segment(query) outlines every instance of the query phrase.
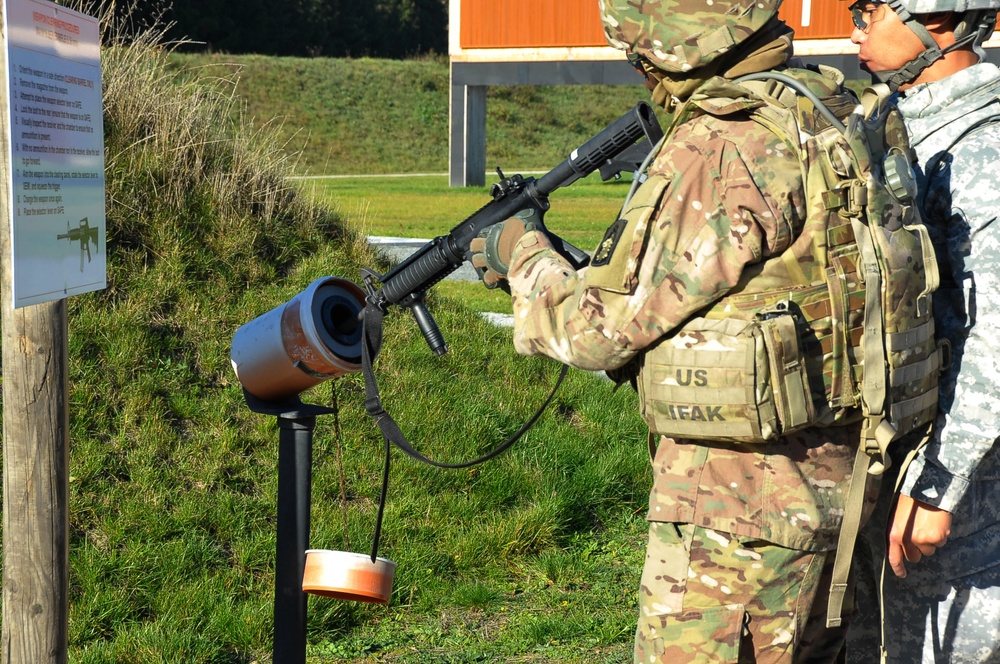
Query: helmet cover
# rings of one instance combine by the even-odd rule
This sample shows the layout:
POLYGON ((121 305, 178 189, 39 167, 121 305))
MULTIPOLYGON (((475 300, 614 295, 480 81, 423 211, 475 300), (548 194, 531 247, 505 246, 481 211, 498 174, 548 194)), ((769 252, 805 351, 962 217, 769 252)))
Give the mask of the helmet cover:
MULTIPOLYGON (((612 46, 631 55, 641 56, 655 68, 668 72, 685 73, 715 61, 752 36, 777 15, 782 0, 599 0, 603 26, 607 39, 612 46)), ((970 2, 983 2, 992 0, 956 0, 970 2)))
POLYGON ((942 12, 951 12, 960 13, 988 9, 1000 9, 1000 0, 899 0, 898 4, 905 8, 910 14, 928 14, 942 12))
MULTIPOLYGON (((892 0, 889 4, 905 19, 905 14, 914 15, 941 13, 963 14, 955 30, 955 38, 960 40, 970 36, 975 49, 991 36, 996 22, 996 13, 1000 6, 1000 0, 892 0)), ((981 59, 985 55, 980 53, 981 59)))

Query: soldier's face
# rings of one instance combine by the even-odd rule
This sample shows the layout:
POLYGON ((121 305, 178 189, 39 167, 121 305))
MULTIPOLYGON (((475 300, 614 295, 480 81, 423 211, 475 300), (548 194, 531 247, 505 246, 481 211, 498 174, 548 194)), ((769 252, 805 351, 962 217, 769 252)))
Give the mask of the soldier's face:
POLYGON ((917 35, 904 24, 894 10, 885 3, 859 1, 851 6, 855 24, 851 36, 851 41, 859 46, 858 58, 861 68, 869 72, 898 70, 923 52, 924 47, 917 35))

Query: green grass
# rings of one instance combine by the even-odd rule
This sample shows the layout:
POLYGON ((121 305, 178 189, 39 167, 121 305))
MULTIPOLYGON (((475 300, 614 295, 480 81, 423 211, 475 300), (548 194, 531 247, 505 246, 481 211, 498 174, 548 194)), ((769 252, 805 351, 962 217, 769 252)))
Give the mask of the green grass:
MULTIPOLYGON (((488 188, 453 189, 448 186, 446 177, 415 177, 411 178, 387 178, 376 181, 365 178, 307 180, 302 183, 304 188, 317 198, 332 206, 347 224, 365 234, 429 239, 444 234, 491 200, 488 188)), ((546 217, 548 228, 587 252, 597 245, 609 225, 616 217, 631 178, 604 183, 595 175, 555 192, 550 198, 551 208, 546 217)), ((510 312, 510 298, 500 290, 489 291, 477 283, 446 281, 435 287, 435 291, 459 299, 475 311, 510 312)))
MULTIPOLYGON (((258 126, 269 125, 289 153, 297 153, 294 168, 300 174, 443 173, 447 171, 449 68, 445 59, 433 59, 405 61, 281 58, 248 55, 174 54, 170 60, 172 66, 234 89, 246 105, 247 114, 258 126)), ((637 79, 634 85, 611 86, 493 87, 488 89, 487 164, 490 171, 498 165, 508 172, 520 170, 546 170, 558 163, 572 150, 641 100, 648 101, 648 93, 637 79)))
MULTIPOLYGON (((411 178, 388 178, 377 180, 355 178, 307 180, 302 184, 318 198, 328 203, 353 225, 366 234, 405 237, 430 238, 443 235, 490 201, 489 187, 457 189, 448 187, 447 177, 415 177, 411 178)), ((548 227, 569 241, 588 250, 596 246, 608 226, 616 219, 631 180, 628 174, 619 181, 603 182, 595 175, 553 192, 550 197, 551 208, 544 219, 548 227)))
MULTIPOLYGON (((191 76, 174 77, 178 64, 149 39, 129 48, 109 48, 103 55, 107 165, 109 287, 70 301, 70 661, 82 664, 170 662, 245 664, 270 660, 274 573, 277 433, 273 419, 249 412, 229 363, 229 344, 238 326, 287 301, 319 276, 330 274, 357 280, 361 267, 387 268, 361 239, 361 230, 316 200, 301 182, 290 181, 291 163, 284 141, 243 115, 231 89, 191 76)), ((391 602, 387 608, 313 597, 309 614, 309 662, 629 661, 649 473, 635 395, 587 373, 573 371, 547 414, 522 442, 500 458, 474 469, 442 472, 396 455, 380 552, 399 563, 391 602)), ((483 452, 517 429, 544 398, 558 371, 553 362, 516 356, 507 330, 490 326, 457 294, 435 289, 428 301, 452 350, 442 358, 432 357, 409 315, 395 309, 387 319, 385 345, 376 365, 385 404, 418 449, 441 460, 463 460, 483 452)), ((382 459, 381 436, 364 411, 361 376, 353 375, 317 387, 304 398, 326 404, 336 388, 340 414, 321 417, 315 433, 311 544, 318 548, 368 550, 374 526, 382 459), (343 520, 336 432, 339 426, 345 471, 347 520, 343 520)), ((422 67, 442 69, 441 63, 336 62, 342 97, 361 101, 374 80, 397 98, 396 110, 421 111, 412 93, 422 67)), ((565 111, 595 105, 563 89, 560 104, 531 111, 553 117, 551 150, 526 166, 550 167, 595 130, 565 111)), ((453 199, 439 188, 424 209, 441 211, 425 229, 449 228, 484 201, 484 191, 461 192, 453 199)), ((399 139, 371 151, 387 161, 369 161, 373 170, 396 170, 413 116, 388 124, 402 127, 399 139)), ((289 80, 332 63, 274 60, 267 65, 289 80)), ((328 150, 345 171, 366 163, 356 144, 328 150)), ((553 195, 553 207, 569 208, 579 195, 586 209, 589 182, 553 195)), ((413 151, 421 160, 444 149, 436 137, 413 151)), ((316 110, 331 104, 318 78, 316 110)), ((600 199, 621 185, 593 185, 600 199)), ((578 237, 591 238, 610 216, 578 237)))
MULTIPOLYGON (((439 59, 403 61, 279 58, 249 55, 201 54, 170 54, 169 67, 186 78, 206 81, 239 94, 240 108, 254 125, 272 132, 295 173, 314 176, 318 174, 443 173, 447 170, 448 63, 439 59)), ((488 92, 488 164, 502 167, 506 173, 540 174, 557 165, 574 149, 640 100, 649 99, 642 85, 616 86, 491 87, 488 92)), ((352 228, 365 235, 431 238, 444 234, 490 200, 489 187, 450 189, 446 175, 428 177, 305 179, 300 186, 328 205, 352 228)), ((551 229, 582 249, 592 250, 616 217, 630 180, 603 182, 596 175, 553 193, 546 221, 551 229)), ((486 291, 476 284, 444 282, 435 290, 462 300, 475 311, 509 311, 509 301, 501 291, 486 291)), ((497 178, 490 173, 487 185, 497 178)))

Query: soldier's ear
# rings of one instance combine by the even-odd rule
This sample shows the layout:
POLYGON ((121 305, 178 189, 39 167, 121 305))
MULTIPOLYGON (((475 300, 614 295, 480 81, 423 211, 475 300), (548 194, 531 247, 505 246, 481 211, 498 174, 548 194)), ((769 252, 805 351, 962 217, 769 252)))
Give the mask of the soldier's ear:
POLYGON ((929 32, 938 34, 950 32, 954 32, 958 25, 961 19, 960 15, 955 12, 935 12, 937 13, 926 14, 920 22, 926 27, 929 32))

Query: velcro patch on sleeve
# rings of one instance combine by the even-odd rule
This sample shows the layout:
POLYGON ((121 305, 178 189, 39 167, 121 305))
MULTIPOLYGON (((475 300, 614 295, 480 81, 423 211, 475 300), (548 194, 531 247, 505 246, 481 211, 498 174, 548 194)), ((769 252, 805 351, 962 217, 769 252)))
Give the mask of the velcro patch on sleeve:
POLYGON ((618 244, 627 225, 627 221, 620 218, 611 225, 607 230, 602 240, 595 251, 592 259, 591 264, 595 266, 601 266, 609 264, 614 251, 618 244))

